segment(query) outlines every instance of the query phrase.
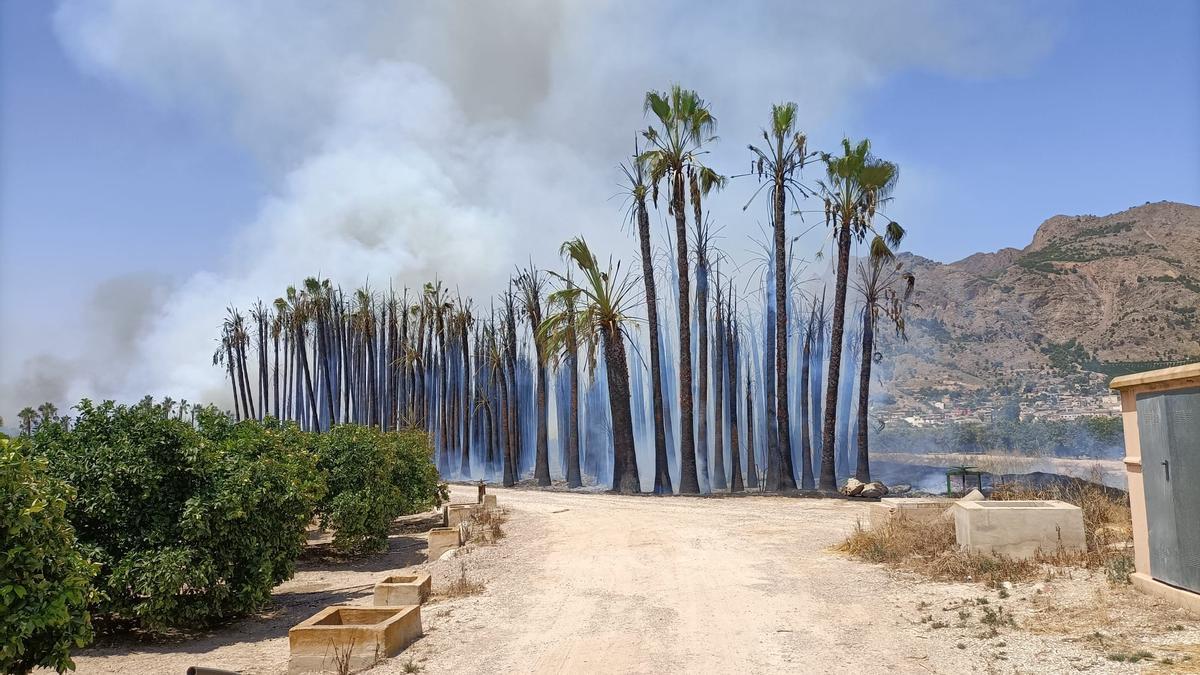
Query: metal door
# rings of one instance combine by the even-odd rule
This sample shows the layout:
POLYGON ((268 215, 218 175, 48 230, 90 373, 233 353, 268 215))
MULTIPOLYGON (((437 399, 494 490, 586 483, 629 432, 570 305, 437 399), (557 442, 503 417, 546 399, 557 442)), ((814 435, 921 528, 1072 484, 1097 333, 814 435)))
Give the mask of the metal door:
POLYGON ((1138 422, 1148 526, 1151 576, 1169 584, 1200 592, 1200 388, 1143 394, 1137 397, 1138 422))

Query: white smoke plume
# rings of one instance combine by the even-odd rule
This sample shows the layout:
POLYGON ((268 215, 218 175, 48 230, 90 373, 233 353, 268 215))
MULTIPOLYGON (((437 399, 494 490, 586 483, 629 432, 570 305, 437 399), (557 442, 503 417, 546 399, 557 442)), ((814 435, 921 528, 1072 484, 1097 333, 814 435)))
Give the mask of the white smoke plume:
MULTIPOLYGON (((622 225, 616 166, 630 154, 636 131, 647 125, 640 106, 645 91, 678 82, 701 92, 713 105, 722 139, 710 161, 725 173, 742 173, 771 103, 791 99, 800 104, 802 127, 829 146, 846 130, 838 117, 854 109, 855 99, 892 75, 914 69, 970 78, 1020 71, 1047 50, 1053 30, 1032 6, 966 5, 950 0, 801 3, 591 2, 512 0, 501 2, 252 1, 64 0, 54 18, 62 45, 81 68, 234 138, 259 160, 271 188, 253 222, 245 224, 226 260, 175 287, 138 319, 118 368, 85 362, 57 387, 61 405, 84 395, 136 399, 147 393, 197 401, 223 398, 222 373, 209 362, 225 307, 272 299, 305 276, 320 274, 344 285, 415 286, 435 276, 486 303, 517 264, 558 265, 557 244, 582 232, 597 250, 631 258, 636 252, 622 225)), ((746 235, 757 231, 763 205, 740 211, 755 185, 747 177, 710 202, 734 258, 751 248, 746 235)), ((34 389, 12 391, 4 410, 40 400, 34 389)))

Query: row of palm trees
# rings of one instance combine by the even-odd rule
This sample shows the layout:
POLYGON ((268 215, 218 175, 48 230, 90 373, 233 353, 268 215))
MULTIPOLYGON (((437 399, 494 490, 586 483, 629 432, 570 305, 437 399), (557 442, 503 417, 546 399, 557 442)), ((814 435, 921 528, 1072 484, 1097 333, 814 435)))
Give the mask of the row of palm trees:
POLYGON ((904 315, 914 281, 894 260, 905 230, 882 214, 898 179, 897 165, 872 156, 869 142, 843 141, 839 154, 812 150, 798 128, 795 103, 774 105, 760 144, 749 146, 758 192, 766 195, 771 232, 761 286, 762 309, 721 270, 723 255, 713 246, 713 227, 703 204, 731 180, 703 163, 715 135, 716 120, 707 102, 693 91, 676 86, 665 92, 647 92, 643 108, 652 121, 622 168, 641 260, 636 275, 611 260, 603 267, 582 237, 562 244, 566 272, 519 268, 485 314, 437 281, 416 292, 362 288, 346 294, 327 280, 310 278, 269 305, 258 303, 246 314, 230 308, 213 361, 227 372, 237 417, 279 416, 318 431, 340 423, 426 427, 435 438, 439 467, 449 475, 518 481, 530 471, 539 485, 550 485, 554 463, 572 488, 591 478, 625 492, 642 490, 638 438, 647 449, 648 488, 657 493, 696 493, 706 490, 836 488, 838 477, 848 475, 853 442, 856 478, 869 481, 869 395, 880 320, 904 334, 904 315), (833 299, 809 292, 787 230, 787 215, 815 211, 808 204, 820 205, 833 249, 833 299), (673 255, 657 270, 649 216, 661 195, 675 227, 664 235, 673 255), (857 424, 850 426, 854 365, 842 350, 857 351, 857 424), (557 408, 555 462, 551 460, 549 406, 557 408), (853 286, 859 315, 846 332, 848 295, 853 286), (819 180, 805 182, 802 169, 816 163, 825 170, 819 180), (671 279, 674 293, 661 295, 656 282, 658 272, 671 279), (675 323, 659 311, 673 302, 675 323), (851 256, 857 244, 867 244, 863 256, 851 256), (636 329, 646 323, 648 340, 636 329))

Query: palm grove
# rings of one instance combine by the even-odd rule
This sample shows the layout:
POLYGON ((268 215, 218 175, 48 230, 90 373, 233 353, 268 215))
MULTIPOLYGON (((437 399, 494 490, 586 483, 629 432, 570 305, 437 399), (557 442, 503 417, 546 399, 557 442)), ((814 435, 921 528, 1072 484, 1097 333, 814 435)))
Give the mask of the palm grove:
POLYGON ((795 103, 772 105, 759 142, 748 146, 751 171, 735 178, 760 183, 747 207, 765 206, 771 236, 762 246, 762 263, 747 282, 737 280, 714 242, 714 226, 704 207, 731 179, 703 162, 716 139, 716 116, 696 92, 674 85, 668 92, 647 92, 643 107, 649 122, 622 168, 629 219, 639 244, 640 271, 598 257, 581 237, 562 244, 564 270, 516 269, 505 288, 481 305, 434 281, 415 291, 364 287, 347 293, 327 279, 309 278, 270 304, 260 302, 247 312, 229 309, 213 362, 226 371, 237 418, 281 417, 315 432, 350 423, 389 429, 419 427, 431 433, 442 475, 516 482, 530 476, 541 486, 551 485, 553 466, 572 488, 592 481, 625 492, 696 493, 713 491, 835 489, 841 477, 870 480, 868 403, 880 321, 901 334, 913 279, 894 258, 905 231, 882 212, 897 182, 897 165, 873 156, 869 142, 844 140, 835 153, 812 150, 798 128, 795 103), (827 245, 832 263, 832 287, 816 279, 796 252, 788 217, 823 214, 827 245), (660 234, 667 250, 655 251, 650 211, 675 225, 660 234), (552 444, 550 410, 556 412, 552 444))

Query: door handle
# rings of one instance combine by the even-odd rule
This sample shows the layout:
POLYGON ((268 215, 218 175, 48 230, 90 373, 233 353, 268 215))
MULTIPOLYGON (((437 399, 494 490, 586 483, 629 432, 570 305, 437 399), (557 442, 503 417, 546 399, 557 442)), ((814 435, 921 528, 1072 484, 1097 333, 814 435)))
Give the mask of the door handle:
POLYGON ((1165 474, 1165 480, 1170 482, 1170 477, 1169 460, 1164 460, 1160 463, 1163 465, 1165 474))

